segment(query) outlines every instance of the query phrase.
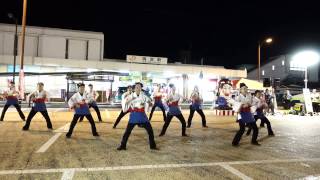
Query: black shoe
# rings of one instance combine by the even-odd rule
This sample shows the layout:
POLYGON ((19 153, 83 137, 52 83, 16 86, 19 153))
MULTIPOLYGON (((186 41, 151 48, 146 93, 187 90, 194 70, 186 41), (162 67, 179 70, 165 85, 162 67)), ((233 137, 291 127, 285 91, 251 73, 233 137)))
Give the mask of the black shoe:
POLYGON ((113 126, 113 129, 116 129, 116 126, 113 126))
POLYGON ((28 131, 29 129, 29 128, 25 126, 21 129, 24 131, 28 131))
POLYGON ((71 135, 71 133, 67 133, 66 136, 66 138, 71 138, 72 133, 71 135))
POLYGON ((274 133, 270 133, 270 134, 267 135, 269 136, 275 136, 275 134, 274 133))
POLYGON ((192 126, 188 125, 187 128, 190 128, 192 126))
POLYGON ((260 127, 265 127, 265 125, 260 125, 260 127))
POLYGON ((22 118, 22 121, 26 121, 25 118, 22 118))
POLYGON ((252 146, 253 145, 259 146, 262 145, 257 142, 251 142, 252 146))
POLYGON ((246 133, 246 136, 248 136, 252 133, 246 133))
POLYGON ((3 119, 0 120, 1 121, 3 121, 3 119))
POLYGON ((100 135, 96 132, 92 134, 94 135, 92 136, 98 136, 100 135))
POLYGON ((239 143, 232 143, 232 146, 237 147, 239 146, 239 143))
POLYGON ((186 134, 182 134, 183 137, 188 137, 188 135, 186 134))
POLYGON ((124 150, 126 150, 126 147, 120 146, 116 149, 119 151, 124 150))
POLYGON ((208 126, 206 125, 204 126, 202 127, 204 128, 208 128, 208 126))
POLYGON ((159 134, 160 137, 165 135, 163 134, 165 133, 163 133, 159 134))
POLYGON ((151 150, 159 150, 159 148, 155 147, 150 147, 151 150))

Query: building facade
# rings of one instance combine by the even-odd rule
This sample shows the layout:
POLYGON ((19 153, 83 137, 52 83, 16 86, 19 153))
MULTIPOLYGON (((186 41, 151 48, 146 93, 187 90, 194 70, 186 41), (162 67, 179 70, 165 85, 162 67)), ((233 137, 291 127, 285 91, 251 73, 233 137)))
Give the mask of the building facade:
MULTIPOLYGON (((35 27, 26 27, 26 53, 24 59, 25 85, 25 93, 32 92, 35 88, 37 82, 44 82, 45 86, 52 98, 62 98, 63 94, 70 89, 68 84, 73 84, 79 82, 90 83, 94 85, 95 89, 101 92, 104 98, 100 102, 107 102, 109 97, 114 95, 120 87, 123 87, 138 81, 144 82, 146 89, 152 89, 156 83, 165 84, 175 84, 179 93, 183 95, 185 98, 189 97, 194 86, 199 86, 203 95, 205 101, 212 101, 218 80, 222 78, 238 79, 242 78, 246 78, 247 74, 246 70, 240 70, 226 69, 220 66, 208 66, 185 64, 147 64, 128 62, 125 60, 107 59, 103 59, 104 37, 103 33, 80 31, 35 27), (78 77, 73 79, 69 77, 71 73, 76 73, 78 77)), ((0 24, 0 91, 6 89, 9 81, 12 80, 13 63, 14 31, 14 26, 10 25, 0 24)), ((19 72, 19 54, 17 60, 16 72, 19 72)), ((18 75, 15 76, 17 81, 18 75)))
MULTIPOLYGON (((268 62, 262 65, 260 75, 261 81, 266 78, 273 80, 277 79, 280 80, 281 84, 285 85, 298 84, 302 84, 303 86, 303 81, 305 76, 304 73, 304 69, 295 66, 291 63, 292 55, 282 55, 280 56, 279 56, 268 59, 268 62)), ((311 82, 318 82, 319 80, 319 64, 317 64, 313 66, 308 68, 308 81, 311 82)), ((256 68, 248 72, 248 79, 257 80, 258 73, 257 75, 258 69, 256 68)))
MULTIPOLYGON (((26 27, 25 46, 25 56, 34 57, 56 58, 61 59, 75 59, 82 60, 99 61, 103 60, 104 37, 103 33, 91 32, 68 30, 64 30, 51 28, 33 27, 26 27)), ((14 43, 15 27, 14 25, 0 24, 0 55, 13 55, 14 49, 14 43)), ((21 43, 20 45, 21 33, 21 29, 22 28, 18 27, 18 55, 20 55, 21 43)))

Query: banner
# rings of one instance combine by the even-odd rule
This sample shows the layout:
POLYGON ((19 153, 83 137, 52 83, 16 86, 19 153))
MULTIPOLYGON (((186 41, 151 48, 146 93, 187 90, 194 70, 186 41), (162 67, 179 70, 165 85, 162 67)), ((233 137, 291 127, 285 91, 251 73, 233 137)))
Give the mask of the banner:
POLYGON ((20 98, 23 99, 24 99, 25 85, 24 77, 24 73, 23 69, 21 69, 19 75, 19 88, 20 98))
POLYGON ((304 99, 305 103, 306 113, 313 113, 313 109, 311 97, 310 90, 307 88, 308 89, 304 88, 303 91, 304 99))

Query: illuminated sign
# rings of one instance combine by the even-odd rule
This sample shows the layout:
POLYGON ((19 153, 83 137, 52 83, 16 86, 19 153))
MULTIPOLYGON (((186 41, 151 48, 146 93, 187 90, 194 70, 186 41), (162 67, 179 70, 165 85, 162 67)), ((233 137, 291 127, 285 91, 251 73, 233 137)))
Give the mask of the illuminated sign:
POLYGON ((131 55, 127 55, 126 59, 128 63, 129 62, 136 63, 155 64, 167 64, 168 58, 162 57, 157 57, 141 56, 131 55))

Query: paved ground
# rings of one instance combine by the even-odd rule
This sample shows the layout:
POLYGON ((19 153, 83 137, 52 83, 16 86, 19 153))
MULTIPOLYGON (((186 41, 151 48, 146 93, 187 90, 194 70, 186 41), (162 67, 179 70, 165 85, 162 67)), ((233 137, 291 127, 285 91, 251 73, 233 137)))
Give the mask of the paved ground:
MULTIPOLYGON (((161 114, 157 111, 152 122, 159 151, 149 150, 145 130, 137 127, 133 131, 128 144, 127 151, 118 152, 116 148, 120 141, 126 126, 128 115, 124 118, 117 129, 112 129, 112 123, 118 114, 118 110, 102 111, 104 123, 96 123, 100 137, 96 138, 91 135, 90 126, 87 121, 77 124, 72 139, 65 139, 65 133, 72 116, 72 112, 63 112, 52 109, 50 113, 55 130, 50 132, 46 128, 45 122, 40 114, 35 117, 28 132, 21 131, 23 124, 18 115, 10 110, 6 116, 4 122, 0 122, 0 179, 211 179, 320 179, 320 117, 279 116, 273 117, 271 121, 277 136, 268 138, 266 128, 260 129, 259 140, 263 146, 251 146, 249 137, 244 136, 239 147, 230 146, 232 139, 238 128, 234 117, 221 117, 213 116, 212 110, 204 111, 208 119, 208 129, 203 129, 198 115, 195 115, 192 128, 186 131, 191 137, 181 137, 181 126, 178 120, 174 119, 164 137, 157 137, 163 125, 161 114)), ((187 119, 188 112, 184 111, 185 118, 187 119)))

